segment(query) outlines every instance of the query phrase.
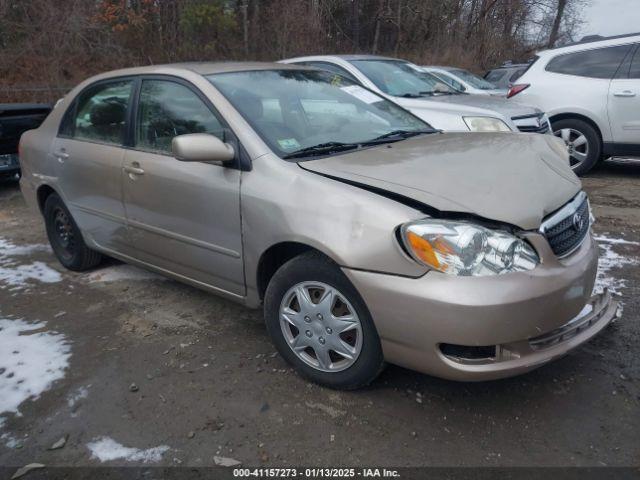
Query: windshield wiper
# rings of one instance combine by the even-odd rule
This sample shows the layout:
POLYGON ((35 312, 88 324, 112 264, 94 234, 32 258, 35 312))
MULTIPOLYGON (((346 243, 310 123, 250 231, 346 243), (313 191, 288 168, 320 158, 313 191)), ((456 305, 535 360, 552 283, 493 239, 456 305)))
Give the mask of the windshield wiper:
POLYGON ((389 139, 393 137, 399 137, 397 140, 405 139, 411 137, 423 134, 428 134, 438 132, 434 129, 429 130, 395 130, 384 134, 362 143, 364 145, 369 145, 373 143, 382 143, 381 141, 389 139))
POLYGON ((330 142, 323 143, 300 149, 282 157, 283 159, 298 158, 318 155, 326 153, 337 152, 359 148, 360 144, 356 143, 345 143, 332 141, 330 142))

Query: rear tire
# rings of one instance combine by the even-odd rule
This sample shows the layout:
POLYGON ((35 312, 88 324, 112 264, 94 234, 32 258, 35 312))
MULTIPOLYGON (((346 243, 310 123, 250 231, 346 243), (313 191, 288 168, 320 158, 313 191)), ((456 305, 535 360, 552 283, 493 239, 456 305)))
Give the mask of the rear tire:
POLYGON ((602 146, 599 134, 593 126, 582 120, 575 118, 570 118, 552 122, 552 128, 554 135, 562 139, 567 146, 570 155, 571 167, 576 174, 580 176, 586 174, 597 164, 601 157, 602 146))
POLYGON ((367 307, 355 288, 336 264, 317 252, 308 252, 292 259, 277 270, 267 288, 264 301, 264 312, 267 329, 280 355, 303 376, 316 383, 334 389, 354 389, 367 385, 376 378, 383 368, 384 362, 380 340, 367 307))
POLYGON ((44 216, 47 235, 52 248, 60 263, 66 268, 73 271, 85 271, 98 265, 102 259, 102 255, 86 246, 81 233, 78 227, 61 198, 57 194, 53 193, 47 197, 44 207, 44 216))

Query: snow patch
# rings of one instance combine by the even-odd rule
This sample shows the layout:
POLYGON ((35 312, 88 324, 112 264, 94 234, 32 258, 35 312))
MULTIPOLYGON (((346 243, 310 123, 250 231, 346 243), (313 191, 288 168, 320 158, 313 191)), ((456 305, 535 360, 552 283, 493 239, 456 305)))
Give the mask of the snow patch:
POLYGON ((152 272, 127 264, 122 264, 108 267, 87 274, 86 277, 89 283, 108 283, 122 281, 135 281, 158 280, 164 280, 166 278, 152 272))
POLYGON ((87 448, 92 452, 92 458, 97 458, 99 461, 104 462, 121 459, 128 461, 132 461, 146 463, 158 462, 162 459, 162 455, 171 448, 168 446, 164 445, 143 450, 124 446, 109 437, 102 436, 87 444, 87 448))
POLYGON ((40 251, 50 251, 50 246, 43 244, 34 244, 17 246, 8 240, 0 236, 0 257, 29 255, 35 252, 40 251))
MULTIPOLYGON (((52 331, 38 331, 46 327, 46 322, 29 323, 21 319, 8 319, 0 318, 0 415, 7 413, 20 414, 18 408, 21 403, 28 399, 36 400, 40 394, 49 389, 55 381, 63 378, 71 356, 69 344, 63 335, 52 331)), ((2 422, 0 418, 0 427, 2 422)))
POLYGON ((614 277, 611 273, 612 270, 618 269, 628 265, 634 265, 638 263, 638 258, 621 255, 613 250, 613 245, 640 245, 640 243, 618 238, 613 238, 604 235, 595 237, 598 242, 600 249, 600 254, 598 264, 598 269, 594 291, 596 293, 600 293, 607 287, 612 294, 620 294, 620 290, 626 287, 626 279, 614 277))
POLYGON ((44 263, 39 261, 29 264, 10 266, 5 266, 0 261, 0 281, 6 285, 4 288, 10 287, 11 290, 23 288, 27 286, 29 281, 34 280, 44 283, 54 283, 59 282, 63 279, 61 274, 44 263))
POLYGON ((17 246, 4 238, 0 237, 0 289, 20 290, 28 286, 29 283, 34 280, 44 283, 54 283, 62 280, 62 275, 43 262, 38 261, 27 264, 19 264, 14 257, 27 256, 37 251, 50 250, 47 245, 37 244, 17 246))

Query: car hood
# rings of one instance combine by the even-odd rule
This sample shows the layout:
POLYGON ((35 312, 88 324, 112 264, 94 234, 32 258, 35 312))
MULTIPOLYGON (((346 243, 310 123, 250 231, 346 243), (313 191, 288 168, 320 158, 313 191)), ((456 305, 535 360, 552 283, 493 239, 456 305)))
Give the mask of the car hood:
POLYGON ((538 229, 543 218, 566 203, 581 190, 581 183, 569 167, 568 158, 557 141, 553 136, 510 133, 451 133, 428 135, 326 158, 299 162, 302 169, 377 190, 382 190, 414 200, 442 212, 471 214, 491 220, 507 223, 528 230, 538 229))
MULTIPOLYGON (((388 96, 392 101, 409 110, 421 110, 438 112, 442 114, 451 114, 457 117, 478 115, 489 116, 496 116, 497 112, 495 110, 479 106, 475 106, 459 103, 459 104, 449 101, 450 98, 459 95, 443 95, 435 97, 409 98, 388 96)), ((467 97, 471 95, 460 95, 467 97)))
POLYGON ((461 105, 493 110, 511 118, 519 116, 534 115, 541 113, 540 109, 510 101, 505 98, 495 96, 487 95, 459 94, 460 95, 444 95, 436 97, 438 101, 457 105, 461 105))

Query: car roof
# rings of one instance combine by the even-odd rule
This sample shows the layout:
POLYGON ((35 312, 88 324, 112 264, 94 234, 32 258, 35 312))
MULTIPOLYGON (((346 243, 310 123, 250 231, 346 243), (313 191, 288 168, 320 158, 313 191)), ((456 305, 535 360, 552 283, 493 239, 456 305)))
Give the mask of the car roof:
POLYGON ((446 66, 432 65, 424 65, 421 67, 431 69, 437 69, 441 70, 446 71, 465 70, 463 68, 459 67, 446 66))
POLYGON ((101 77, 133 75, 156 74, 168 70, 184 70, 193 72, 202 75, 207 75, 221 73, 263 70, 297 70, 304 69, 307 67, 296 65, 290 65, 272 62, 233 62, 192 62, 165 64, 127 68, 103 73, 101 77))
POLYGON ((510 63, 512 64, 508 64, 502 65, 489 69, 489 71, 505 69, 517 69, 530 66, 530 63, 510 63))
POLYGON ((333 55, 308 55, 286 59, 288 61, 302 61, 308 59, 328 59, 326 60, 335 59, 341 59, 346 61, 363 60, 386 60, 403 61, 407 61, 407 60, 396 58, 391 57, 367 54, 335 54, 333 55))
POLYGON ((598 48, 621 45, 640 42, 640 33, 629 34, 599 38, 592 36, 585 40, 578 42, 538 52, 537 55, 542 57, 547 56, 554 56, 559 54, 598 48))

